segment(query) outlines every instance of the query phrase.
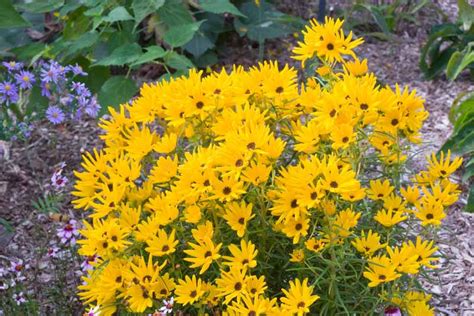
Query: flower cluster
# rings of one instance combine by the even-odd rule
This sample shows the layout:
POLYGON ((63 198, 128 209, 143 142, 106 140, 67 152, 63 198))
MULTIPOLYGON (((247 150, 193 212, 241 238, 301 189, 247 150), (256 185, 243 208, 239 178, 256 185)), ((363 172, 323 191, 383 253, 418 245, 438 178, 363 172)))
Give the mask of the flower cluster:
MULTIPOLYGON (((25 273, 28 268, 29 270, 29 265, 24 263, 21 259, 10 261, 8 265, 4 266, 0 265, 0 307, 8 306, 8 304, 13 304, 13 306, 19 306, 25 304, 27 300, 24 290, 24 283, 26 279, 25 273)), ((3 312, 0 308, 0 315, 3 312)))
POLYGON ((32 126, 31 122, 35 119, 42 118, 43 114, 52 124, 59 124, 64 122, 68 119, 78 120, 85 116, 97 117, 100 107, 95 96, 91 92, 83 83, 76 81, 79 77, 87 75, 79 65, 62 66, 55 61, 39 61, 31 67, 27 67, 21 62, 10 61, 2 63, 4 70, 1 76, 3 80, 0 84, 0 124, 7 130, 6 135, 0 135, 1 138, 10 135, 19 134, 26 138, 31 134, 32 126), (38 98, 41 94, 47 101, 48 107, 44 110, 40 109, 38 114, 38 98), (33 89, 38 89, 38 95, 33 94, 33 89))
POLYGON ((396 306, 412 315, 429 315, 434 313, 427 303, 430 297, 417 287, 419 275, 435 268, 437 250, 433 239, 447 207, 455 202, 460 191, 449 178, 461 162, 460 158, 451 162, 450 155, 430 158, 427 170, 410 175, 408 151, 421 141, 419 132, 428 114, 424 109, 423 100, 407 88, 380 86, 373 74, 367 72, 367 61, 358 61, 352 50, 361 40, 352 41, 341 30, 342 22, 328 19, 325 24, 312 23, 304 43, 293 52, 304 62, 308 58, 319 58, 327 70, 298 84, 296 69, 267 61, 249 69, 235 66, 231 72, 221 71, 204 76, 200 71, 190 71, 188 76, 143 86, 140 97, 116 110, 110 108, 110 118, 101 120, 105 148, 83 155, 82 171, 76 173, 74 206, 91 212, 81 231, 79 254, 98 258, 79 288, 83 302, 99 307, 101 315, 110 315, 116 311, 149 312, 159 309, 162 301, 174 297, 174 310, 196 314, 223 312, 227 315, 283 315, 311 313, 344 313, 367 314, 396 306))

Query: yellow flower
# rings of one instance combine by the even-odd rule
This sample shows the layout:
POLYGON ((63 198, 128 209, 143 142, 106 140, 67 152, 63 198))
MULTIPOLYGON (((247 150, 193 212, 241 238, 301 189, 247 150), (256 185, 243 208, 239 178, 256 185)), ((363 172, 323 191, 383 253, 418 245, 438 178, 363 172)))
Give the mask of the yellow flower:
POLYGON ((190 205, 192 206, 188 206, 184 211, 184 217, 186 222, 195 224, 199 222, 202 216, 200 207, 196 205, 190 205))
POLYGON ((174 151, 176 147, 178 139, 177 135, 173 133, 169 133, 171 134, 164 135, 153 147, 153 148, 156 152, 168 154, 174 151))
POLYGON ((419 190, 417 186, 408 186, 408 187, 400 189, 400 193, 405 199, 408 203, 415 204, 417 201, 420 195, 420 194, 419 190))
POLYGON ((325 242, 321 240, 314 238, 309 238, 305 243, 306 248, 311 251, 316 252, 320 252, 324 249, 325 245, 325 242))
POLYGON ((392 248, 388 247, 386 249, 389 256, 392 264, 396 268, 396 272, 409 274, 414 274, 418 273, 420 265, 417 261, 417 256, 413 253, 411 249, 405 245, 400 248, 396 246, 392 248))
POLYGON ((371 180, 370 183, 370 188, 367 195, 370 199, 375 200, 382 200, 387 197, 393 192, 394 188, 390 183, 389 180, 384 180, 383 182, 380 180, 371 180))
POLYGON ((258 252, 255 248, 255 245, 250 241, 241 240, 240 245, 240 249, 234 244, 230 244, 228 248, 232 255, 233 256, 224 256, 223 259, 228 260, 223 264, 230 266, 231 268, 234 267, 241 269, 253 268, 257 266, 257 262, 255 258, 258 252))
POLYGON ((249 276, 246 281, 247 291, 251 297, 263 295, 267 287, 264 276, 261 276, 257 278, 257 276, 249 276))
POLYGON ((223 217, 231 228, 233 230, 237 232, 238 237, 243 237, 245 233, 248 221, 255 216, 252 212, 253 205, 251 203, 247 204, 245 202, 241 202, 240 205, 236 202, 231 202, 233 203, 226 204, 226 209, 225 213, 223 217))
POLYGON ((231 267, 229 271, 222 271, 220 277, 216 279, 216 283, 219 292, 218 296, 225 297, 224 304, 228 304, 234 299, 240 301, 247 289, 246 280, 247 280, 246 273, 246 269, 241 270, 237 267, 231 267))
POLYGON ((396 268, 391 262, 389 258, 385 256, 377 256, 379 257, 374 257, 370 259, 368 263, 368 267, 366 267, 366 271, 362 275, 370 281, 369 287, 374 287, 382 283, 390 282, 398 278, 402 275, 396 272, 396 268))
POLYGON ((298 243, 299 239, 304 236, 306 236, 309 226, 309 219, 305 217, 301 216, 298 220, 293 219, 295 218, 290 218, 284 225, 282 229, 283 233, 285 233, 287 237, 292 238, 293 238, 293 242, 294 244, 298 243))
POLYGON ((437 267, 432 264, 433 261, 437 261, 440 259, 432 256, 438 249, 438 247, 433 247, 434 241, 423 240, 418 235, 416 241, 415 245, 412 241, 402 244, 406 247, 414 254, 418 256, 416 261, 420 264, 433 269, 437 267))
POLYGON ((146 241, 148 247, 144 249, 149 252, 151 255, 160 257, 166 255, 174 253, 176 249, 175 248, 178 242, 175 238, 175 234, 176 232, 174 228, 168 237, 167 233, 163 229, 159 229, 156 236, 151 239, 146 241))
POLYGON ((431 308, 426 302, 422 301, 414 301, 407 306, 408 315, 411 316, 422 316, 420 315, 427 316, 434 316, 435 314, 434 309, 431 308))
POLYGON ((222 243, 215 245, 209 237, 208 239, 201 243, 197 244, 189 243, 189 246, 193 249, 183 250, 189 257, 185 257, 184 260, 192 263, 191 268, 196 268, 201 267, 199 274, 203 274, 209 268, 213 261, 218 259, 222 256, 218 253, 221 247, 222 247, 222 243))
POLYGON ((345 71, 355 76, 362 76, 368 72, 368 70, 367 59, 363 59, 361 62, 358 58, 354 58, 354 60, 349 62, 345 62, 344 67, 345 71))
POLYGON ((416 206, 415 216, 421 220, 422 226, 433 225, 437 226, 441 225, 441 221, 446 217, 444 210, 443 205, 438 202, 430 202, 426 203, 417 203, 416 206))
POLYGON ((391 227, 407 219, 407 217, 403 216, 402 212, 399 212, 395 211, 395 212, 391 209, 386 210, 382 209, 382 210, 378 211, 374 217, 374 221, 375 220, 381 224, 386 227, 391 227))
POLYGON ((463 160, 462 157, 456 157, 451 163, 451 152, 449 149, 445 157, 443 150, 440 154, 440 158, 438 160, 433 152, 431 157, 427 157, 428 164, 428 171, 433 177, 442 178, 446 178, 456 171, 462 163, 463 160))
POLYGON ((295 263, 303 261, 305 257, 304 254, 304 250, 302 249, 294 249, 290 256, 290 262, 295 262, 295 263))
POLYGON ((197 279, 195 275, 190 278, 187 274, 184 279, 178 280, 178 284, 174 292, 176 296, 176 302, 183 305, 193 304, 194 302, 199 301, 204 294, 203 283, 201 279, 197 279))
POLYGON ((386 244, 380 244, 380 237, 378 233, 371 230, 369 230, 367 234, 363 231, 361 232, 361 236, 354 239, 351 243, 359 252, 363 253, 366 257, 370 257, 378 250, 386 246, 386 244))
POLYGON ((302 315, 310 312, 310 307, 315 301, 319 299, 319 295, 313 295, 313 290, 314 286, 308 286, 308 280, 306 277, 302 282, 298 279, 289 282, 290 286, 289 290, 283 289, 282 290, 284 297, 280 298, 281 303, 282 303, 281 307, 289 313, 292 314, 302 315))

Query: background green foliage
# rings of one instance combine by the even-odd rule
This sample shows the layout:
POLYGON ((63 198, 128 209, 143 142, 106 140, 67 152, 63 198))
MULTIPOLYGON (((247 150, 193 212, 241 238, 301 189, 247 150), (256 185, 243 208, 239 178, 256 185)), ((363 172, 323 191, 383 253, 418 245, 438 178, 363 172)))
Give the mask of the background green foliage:
POLYGON ((469 69, 472 77, 474 74, 474 53, 473 49, 474 43, 474 8, 465 0, 458 0, 459 15, 457 23, 446 23, 433 26, 430 32, 428 39, 421 52, 420 59, 420 67, 427 79, 432 79, 445 71, 447 77, 451 80, 455 80, 464 69, 469 69))
POLYGON ((469 186, 474 175, 474 91, 462 94, 458 97, 453 104, 450 113, 449 118, 454 126, 453 132, 441 149, 442 152, 450 149, 455 152, 466 157, 464 163, 465 167, 462 179, 469 189, 469 193, 468 202, 466 208, 467 212, 474 212, 474 185, 469 186))
POLYGON ((13 6, 10 0, 0 0, 0 27, 8 29, 0 30, 0 45, 1 55, 31 62, 41 57, 53 58, 64 64, 79 63, 90 75, 87 84, 95 92, 99 94, 99 101, 105 106, 127 102, 139 89, 130 74, 145 64, 154 63, 160 65, 162 73, 179 75, 194 67, 204 67, 217 63, 218 57, 224 34, 237 31, 240 36, 245 36, 263 46, 265 40, 283 36, 302 26, 302 21, 276 10, 273 5, 262 1, 259 7, 254 1, 206 0, 197 1, 187 0, 55 0, 38 0, 28 3, 15 1, 13 6), (29 27, 27 33, 17 29, 29 27))

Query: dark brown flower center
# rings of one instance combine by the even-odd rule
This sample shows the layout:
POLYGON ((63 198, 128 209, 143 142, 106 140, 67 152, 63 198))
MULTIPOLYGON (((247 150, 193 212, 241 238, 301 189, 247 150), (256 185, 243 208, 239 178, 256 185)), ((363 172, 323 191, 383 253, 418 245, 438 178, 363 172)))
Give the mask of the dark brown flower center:
POLYGON ((231 192, 231 188, 226 186, 225 188, 224 186, 223 192, 225 195, 229 195, 231 192))

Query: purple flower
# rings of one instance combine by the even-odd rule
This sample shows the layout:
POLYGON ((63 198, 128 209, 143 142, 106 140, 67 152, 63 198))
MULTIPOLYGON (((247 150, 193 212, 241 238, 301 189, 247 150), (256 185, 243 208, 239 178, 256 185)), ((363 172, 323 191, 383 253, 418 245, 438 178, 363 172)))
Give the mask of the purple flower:
POLYGON ((54 124, 59 124, 63 122, 65 118, 65 116, 63 112, 59 107, 55 106, 49 106, 46 112, 46 116, 49 121, 54 124))
POLYGON ((85 107, 85 111, 90 117, 95 118, 97 117, 100 109, 100 105, 98 103, 96 98, 94 97, 93 96, 90 100, 89 104, 85 107))
POLYGON ((17 305, 20 305, 26 302, 26 300, 24 296, 24 293, 22 292, 17 293, 13 294, 13 298, 17 305))
POLYGON ((6 67, 9 71, 14 71, 19 70, 23 67, 23 63, 12 61, 8 62, 3 62, 2 65, 6 67))
POLYGON ((41 83, 41 95, 48 98, 51 98, 51 87, 50 83, 42 82, 41 83))
POLYGON ((28 269, 29 265, 25 264, 24 264, 23 260, 19 259, 18 261, 11 261, 10 264, 10 271, 14 273, 17 276, 21 276, 26 269, 28 269))
POLYGON ((47 256, 51 258, 58 258, 59 256, 60 248, 53 246, 48 249, 47 256))
POLYGON ((89 256, 85 258, 85 259, 81 264, 81 270, 84 272, 86 272, 93 269, 93 265, 92 264, 97 262, 98 256, 96 255, 92 255, 94 256, 89 256))
POLYGON ((0 83, 0 102, 4 103, 5 101, 7 105, 11 103, 16 103, 19 99, 17 87, 9 81, 4 81, 6 82, 0 83))
POLYGON ((32 87, 32 85, 35 81, 34 75, 30 72, 29 71, 21 70, 19 73, 15 74, 15 79, 20 88, 25 89, 31 89, 32 87))
POLYGON ((41 71, 41 81, 45 83, 50 83, 52 82, 57 84, 60 81, 64 79, 65 71, 66 71, 64 67, 59 64, 59 63, 53 61, 48 65, 47 63, 41 71))
POLYGON ((77 64, 73 66, 71 65, 70 65, 66 67, 67 70, 72 72, 74 75, 87 76, 87 73, 83 71, 82 67, 79 65, 77 64))
POLYGON ((385 309, 384 314, 386 316, 402 316, 402 314, 399 308, 398 307, 390 306, 385 309))
POLYGON ((57 229, 57 236, 62 240, 60 241, 64 244, 68 244, 73 245, 76 243, 76 238, 79 234, 76 223, 77 223, 75 220, 71 219, 65 226, 59 229, 57 229))
POLYGON ((56 190, 59 190, 66 186, 66 185, 68 182, 68 178, 65 176, 61 175, 61 172, 55 172, 51 178, 51 182, 53 186, 56 190))
POLYGON ((90 97, 91 95, 91 94, 90 90, 86 87, 84 83, 77 82, 73 82, 71 86, 72 90, 75 91, 77 96, 80 97, 90 97))

